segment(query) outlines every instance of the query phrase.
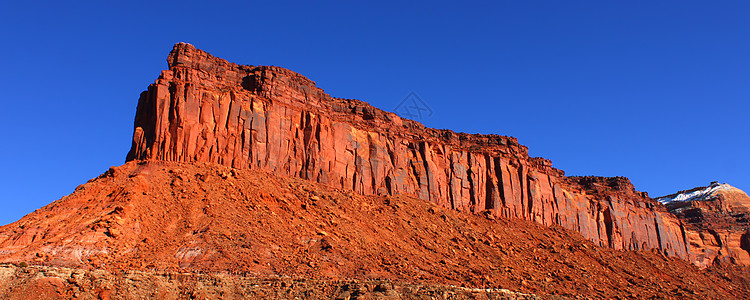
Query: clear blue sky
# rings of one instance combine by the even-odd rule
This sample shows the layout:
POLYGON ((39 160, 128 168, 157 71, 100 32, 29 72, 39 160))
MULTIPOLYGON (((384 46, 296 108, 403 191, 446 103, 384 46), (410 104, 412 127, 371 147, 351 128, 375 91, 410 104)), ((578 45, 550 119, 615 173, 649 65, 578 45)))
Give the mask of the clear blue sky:
POLYGON ((166 68, 166 57, 174 43, 183 41, 233 62, 256 65, 279 65, 306 75, 333 96, 361 99, 385 110, 392 110, 413 90, 435 113, 422 121, 428 126, 472 133, 495 133, 514 136, 530 148, 531 155, 548 158, 570 175, 629 176, 639 190, 658 196, 719 180, 750 192, 750 1, 498 1, 488 4, 430 2, 361 4, 343 3, 223 3, 192 4, 187 2, 149 1, 36 2, 6 1, 0 7, 0 41, 2 104, 0 162, 0 224, 8 223, 67 194, 112 166, 122 164, 130 145, 137 96, 166 68))

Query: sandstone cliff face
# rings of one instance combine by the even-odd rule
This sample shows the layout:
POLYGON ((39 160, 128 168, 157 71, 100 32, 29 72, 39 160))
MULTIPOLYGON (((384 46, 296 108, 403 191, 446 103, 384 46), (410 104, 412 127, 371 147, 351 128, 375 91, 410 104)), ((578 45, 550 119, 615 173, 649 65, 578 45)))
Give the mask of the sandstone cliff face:
POLYGON ((546 225, 558 225, 578 232, 599 245, 620 249, 659 249, 667 254, 687 258, 689 249, 681 222, 645 195, 635 191, 626 178, 567 178, 546 159, 529 157, 526 147, 519 144, 515 138, 495 135, 478 135, 426 128, 421 124, 375 108, 361 101, 333 98, 315 86, 314 82, 297 73, 278 67, 237 65, 215 57, 188 44, 175 45, 168 58, 169 67, 140 97, 135 120, 133 144, 126 160, 161 160, 185 162, 210 162, 241 169, 260 169, 284 176, 297 177, 364 194, 392 195, 401 193, 411 194, 444 207, 466 212, 488 211, 498 216, 528 219, 546 225))

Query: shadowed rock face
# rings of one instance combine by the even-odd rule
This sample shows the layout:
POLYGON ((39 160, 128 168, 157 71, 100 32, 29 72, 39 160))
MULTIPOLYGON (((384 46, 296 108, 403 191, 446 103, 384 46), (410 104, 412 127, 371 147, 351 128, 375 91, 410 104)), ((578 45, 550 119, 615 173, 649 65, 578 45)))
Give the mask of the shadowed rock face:
POLYGON ((362 101, 334 98, 315 86, 314 82, 299 74, 279 67, 237 65, 215 57, 188 44, 176 44, 168 58, 169 67, 140 97, 135 120, 133 144, 126 160, 160 160, 184 162, 210 162, 241 169, 261 169, 285 176, 297 177, 364 194, 390 195, 411 194, 444 207, 466 212, 488 211, 498 216, 528 219, 546 225, 556 224, 578 232, 599 245, 620 249, 659 249, 667 254, 687 258, 689 249, 681 222, 644 194, 637 192, 626 178, 566 177, 546 159, 529 157, 527 149, 511 137, 458 133, 427 128, 421 124, 375 108, 362 101))

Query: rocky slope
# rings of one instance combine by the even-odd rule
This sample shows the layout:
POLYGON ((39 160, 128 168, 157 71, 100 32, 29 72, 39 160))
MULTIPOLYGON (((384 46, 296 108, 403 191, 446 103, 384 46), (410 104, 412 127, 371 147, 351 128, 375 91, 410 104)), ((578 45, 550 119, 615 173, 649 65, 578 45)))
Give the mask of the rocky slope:
POLYGON ((138 104, 133 141, 127 160, 159 160, 183 162, 212 162, 239 169, 260 169, 284 176, 297 177, 366 195, 413 195, 443 207, 465 212, 489 212, 497 216, 531 220, 547 226, 556 225, 579 232, 596 244, 617 249, 656 249, 673 256, 688 258, 690 250, 681 223, 660 205, 634 189, 626 178, 567 178, 546 159, 529 157, 527 149, 511 137, 469 134, 426 128, 421 124, 375 108, 361 101, 331 97, 302 75, 278 67, 237 65, 215 57, 188 44, 176 44, 168 58, 168 68, 141 96, 138 104))
POLYGON ((750 202, 750 198, 745 192, 730 185, 714 182, 710 185, 705 187, 699 187, 655 199, 664 204, 668 210, 682 220, 687 229, 687 239, 692 247, 690 258, 696 265, 707 266, 713 263, 733 263, 745 265, 750 265, 750 202))
MULTIPOLYGON (((600 248, 578 234, 557 226, 550 227, 519 219, 496 218, 492 213, 466 214, 409 196, 367 196, 300 179, 274 176, 263 171, 234 169, 214 164, 143 161, 112 168, 101 176, 77 188, 75 192, 0 229, 0 260, 46 267, 0 267, 0 297, 44 296, 92 298, 107 294, 115 298, 170 297, 208 299, 290 292, 284 298, 314 289, 311 295, 326 298, 344 293, 344 286, 354 280, 362 282, 356 291, 376 292, 373 282, 403 286, 426 286, 430 289, 460 294, 467 291, 448 287, 453 285, 471 288, 503 288, 544 297, 625 298, 750 298, 747 274, 726 267, 700 270, 682 259, 667 257, 657 251, 622 251, 600 248)), ((484 297, 493 293, 479 292, 484 297)))

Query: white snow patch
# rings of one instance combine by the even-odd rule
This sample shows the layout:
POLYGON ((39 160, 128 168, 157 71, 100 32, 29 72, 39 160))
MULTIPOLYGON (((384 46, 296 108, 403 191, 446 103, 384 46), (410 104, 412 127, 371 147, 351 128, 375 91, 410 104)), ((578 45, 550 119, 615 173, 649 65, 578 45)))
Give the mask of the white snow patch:
POLYGON ((706 200, 715 192, 723 190, 729 190, 734 188, 730 185, 725 183, 721 184, 717 182, 713 182, 707 187, 703 188, 692 191, 688 191, 675 194, 667 196, 656 198, 654 199, 665 205, 673 202, 696 201, 701 201, 706 200))

